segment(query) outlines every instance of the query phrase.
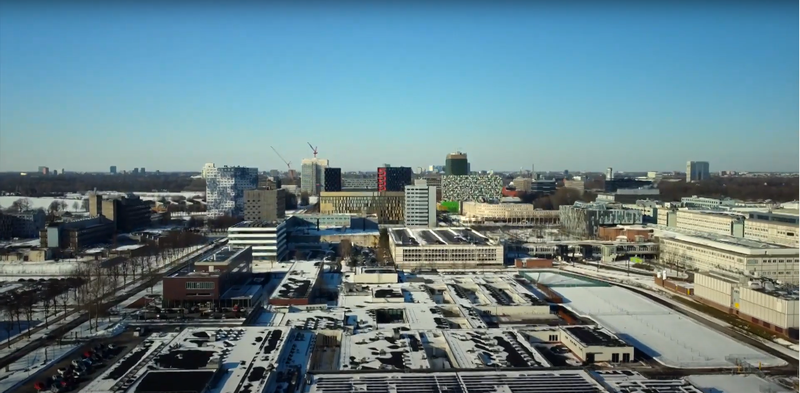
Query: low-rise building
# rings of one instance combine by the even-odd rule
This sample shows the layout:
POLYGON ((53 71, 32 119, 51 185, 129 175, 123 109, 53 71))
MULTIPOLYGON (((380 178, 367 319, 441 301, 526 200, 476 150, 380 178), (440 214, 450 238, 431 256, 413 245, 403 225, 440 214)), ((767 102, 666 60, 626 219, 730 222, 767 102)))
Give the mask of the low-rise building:
POLYGON ((303 305, 307 305, 311 303, 311 299, 315 297, 323 280, 320 277, 324 271, 322 263, 316 263, 309 261, 298 261, 293 264, 268 300, 269 304, 276 306, 303 305))
POLYGON ((634 204, 638 201, 643 200, 658 200, 660 197, 660 190, 657 188, 644 188, 640 189, 619 189, 613 192, 598 194, 596 201, 601 202, 629 204, 634 204))
POLYGON ((185 307, 198 307, 205 308, 226 307, 223 296, 229 289, 246 283, 251 277, 252 248, 247 247, 242 249, 225 248, 200 261, 195 262, 186 268, 163 279, 163 306, 168 308, 185 307))
POLYGON ((798 292, 796 285, 777 285, 774 281, 742 276, 727 275, 720 272, 706 272, 694 274, 694 296, 704 303, 738 316, 744 320, 779 333, 796 339, 800 324, 798 292))
POLYGON ((360 266, 355 268, 354 272, 345 274, 343 281, 358 284, 394 284, 398 282, 398 273, 395 269, 386 267, 368 267, 360 266))
POLYGON ((680 209, 676 211, 676 228, 685 230, 703 232, 725 236, 744 237, 745 218, 742 214, 716 211, 704 211, 680 209))
POLYGON ((642 224, 642 211, 626 209, 613 205, 602 203, 587 203, 577 202, 573 205, 565 205, 559 206, 559 217, 562 227, 570 234, 586 238, 598 236, 599 228, 606 226, 633 225, 642 224))
POLYGON ((275 263, 284 260, 288 252, 286 237, 287 221, 274 221, 258 220, 256 221, 244 221, 232 226, 228 228, 227 232, 228 236, 228 245, 233 248, 251 248, 252 258, 252 269, 255 273, 268 271, 273 267, 275 263))
POLYGON ((798 249, 785 247, 746 239, 697 233, 691 235, 673 232, 667 232, 659 235, 659 260, 664 263, 698 271, 723 271, 736 275, 759 276, 794 284, 798 283, 798 267, 800 260, 798 249))
POLYGON ((349 228, 353 227, 354 215, 352 214, 331 214, 309 213, 302 213, 298 214, 295 214, 288 220, 291 226, 298 227, 298 226, 307 227, 319 227, 320 229, 331 228, 340 228, 345 227, 349 228))
POLYGON ((503 245, 496 242, 468 228, 455 228, 421 229, 399 228, 389 230, 390 244, 390 250, 395 264, 399 269, 422 268, 497 268, 503 266, 503 245))
POLYGON ((150 203, 133 194, 129 194, 125 196, 115 195, 107 195, 105 199, 103 195, 91 193, 88 195, 90 217, 97 217, 101 216, 114 223, 116 230, 121 233, 129 232, 150 226, 152 211, 150 203))
POLYGON ((106 243, 110 242, 116 230, 114 222, 111 221, 102 216, 71 221, 60 221, 52 223, 40 231, 40 247, 46 248, 70 249, 74 251, 78 251, 92 246, 99 243, 106 243))
POLYGON ((634 347, 620 339, 611 332, 600 327, 576 325, 578 326, 546 327, 535 329, 523 329, 522 331, 535 342, 556 343, 561 343, 583 362, 590 363, 600 362, 627 363, 634 361, 634 347))
POLYGON ((6 212, 0 212, 0 239, 8 239, 15 238, 30 239, 39 237, 39 232, 45 227, 46 215, 43 209, 39 209, 16 213, 6 212))
POLYGON ((490 222, 513 223, 528 223, 534 225, 554 225, 559 223, 559 213, 555 211, 536 210, 532 204, 514 203, 492 203, 470 202, 462 202, 462 213, 468 222, 475 223, 490 222))
POLYGON ((744 226, 744 237, 750 239, 797 248, 800 247, 800 227, 797 216, 777 213, 765 213, 753 212, 749 214, 744 226))

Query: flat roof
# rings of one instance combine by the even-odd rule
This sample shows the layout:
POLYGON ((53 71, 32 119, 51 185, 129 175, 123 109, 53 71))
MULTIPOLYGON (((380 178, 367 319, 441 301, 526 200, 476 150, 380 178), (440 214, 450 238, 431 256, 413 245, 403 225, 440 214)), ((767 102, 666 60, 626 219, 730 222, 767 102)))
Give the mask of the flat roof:
POLYGON ((298 261, 293 264, 270 297, 272 299, 296 299, 307 298, 310 294, 323 268, 324 264, 320 262, 298 261))
MULTIPOLYGON (((617 391, 624 393, 649 392, 666 393, 705 393, 684 379, 660 379, 656 380, 645 377, 636 371, 626 370, 597 370, 591 372, 597 379, 602 381, 617 391)), ((756 389, 748 393, 758 392, 756 389)))
POLYGON ((309 393, 340 393, 358 391, 425 392, 446 392, 475 393, 511 391, 518 393, 551 393, 555 391, 561 391, 573 393, 609 393, 606 389, 590 377, 587 372, 580 370, 561 370, 555 371, 491 372, 447 372, 390 374, 384 373, 346 374, 342 375, 332 374, 319 374, 314 376, 310 384, 309 393))
POLYGON ((737 253, 747 256, 780 255, 798 255, 798 249, 775 244, 761 242, 754 240, 721 235, 717 235, 698 231, 684 230, 672 227, 659 227, 656 235, 663 239, 672 239, 678 241, 710 247, 737 253))
POLYGON ((236 224, 228 228, 229 229, 261 228, 275 228, 279 226, 285 222, 282 220, 277 221, 259 220, 255 220, 251 221, 243 221, 236 224))
POLYGON ((615 336, 611 333, 600 327, 592 328, 585 326, 566 326, 561 328, 574 337, 580 342, 586 346, 596 346, 613 347, 630 346, 615 336))
POLYGON ((229 264, 233 258, 244 252, 248 248, 233 248, 229 246, 228 247, 224 247, 213 253, 204 257, 204 258, 199 261, 194 262, 195 265, 207 266, 208 265, 218 265, 229 264))
POLYGON ((389 231, 392 241, 399 246, 408 247, 441 245, 457 246, 461 245, 466 246, 494 246, 497 244, 492 240, 472 229, 471 228, 438 228, 434 229, 420 228, 396 228, 389 231))

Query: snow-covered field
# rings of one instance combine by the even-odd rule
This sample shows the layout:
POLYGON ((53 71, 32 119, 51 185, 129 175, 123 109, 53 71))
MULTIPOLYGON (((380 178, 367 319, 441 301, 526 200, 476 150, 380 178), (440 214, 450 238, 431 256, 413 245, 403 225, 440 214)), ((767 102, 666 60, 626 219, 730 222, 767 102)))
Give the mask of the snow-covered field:
POLYGON ((726 360, 726 356, 735 356, 756 365, 769 366, 786 365, 785 361, 738 342, 691 319, 623 288, 617 287, 558 287, 553 289, 565 298, 565 306, 581 314, 589 316, 605 327, 617 333, 622 339, 647 353, 658 361, 671 367, 694 368, 733 367, 732 363, 726 360))
MULTIPOLYGON (((0 196, 0 208, 9 208, 17 199, 28 199, 31 203, 31 208, 36 209, 41 208, 47 210, 50 205, 53 201, 62 201, 66 203, 66 211, 73 213, 87 211, 82 208, 82 201, 86 196, 78 194, 71 194, 65 198, 43 197, 2 196, 0 196)), ((156 200, 162 197, 183 196, 188 199, 197 196, 205 197, 205 192, 134 192, 133 194, 137 195, 144 200, 156 200)), ((126 195, 124 193, 109 191, 104 192, 102 190, 99 194, 112 195, 126 195)))

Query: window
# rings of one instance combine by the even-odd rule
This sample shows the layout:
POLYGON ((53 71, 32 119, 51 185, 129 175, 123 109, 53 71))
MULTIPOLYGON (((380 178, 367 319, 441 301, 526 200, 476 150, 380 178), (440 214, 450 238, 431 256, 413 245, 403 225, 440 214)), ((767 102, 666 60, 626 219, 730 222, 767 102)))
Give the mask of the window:
POLYGON ((624 363, 630 362, 630 354, 628 353, 623 353, 622 360, 624 363))
POLYGON ((613 353, 611 357, 611 362, 614 363, 619 363, 620 358, 619 353, 613 353))
POLYGON ((207 290, 214 289, 214 282, 186 282, 185 285, 186 289, 191 290, 195 290, 202 289, 207 290))

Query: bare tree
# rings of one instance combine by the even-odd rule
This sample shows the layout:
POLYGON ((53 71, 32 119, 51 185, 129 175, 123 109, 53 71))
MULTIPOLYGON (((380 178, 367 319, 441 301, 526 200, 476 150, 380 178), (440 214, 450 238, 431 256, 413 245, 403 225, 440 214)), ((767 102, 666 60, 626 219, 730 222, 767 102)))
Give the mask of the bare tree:
POLYGON ((55 200, 51 202, 48 208, 48 212, 51 214, 53 214, 60 211, 61 209, 61 205, 59 201, 55 200))
POLYGON ((3 323, 3 328, 6 333, 7 337, 7 345, 10 346, 10 340, 14 325, 14 308, 12 302, 8 302, 2 305, 2 312, 4 316, 5 321, 3 323))
POLYGON ((66 211, 67 207, 67 202, 63 200, 60 200, 59 202, 60 210, 62 211, 66 211))
POLYGON ((30 199, 26 198, 21 198, 14 201, 11 206, 10 209, 11 210, 19 212, 30 210, 32 206, 32 203, 30 199))
POLYGON ((30 291, 23 294, 21 298, 21 306, 27 322, 26 328, 28 338, 32 337, 31 336, 31 327, 33 320, 34 308, 37 301, 37 297, 35 292, 30 291))
POLYGON ((74 203, 73 201, 72 207, 73 211, 78 211, 78 210, 80 207, 80 203, 76 201, 74 203))

